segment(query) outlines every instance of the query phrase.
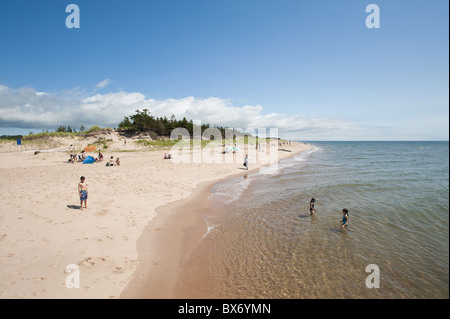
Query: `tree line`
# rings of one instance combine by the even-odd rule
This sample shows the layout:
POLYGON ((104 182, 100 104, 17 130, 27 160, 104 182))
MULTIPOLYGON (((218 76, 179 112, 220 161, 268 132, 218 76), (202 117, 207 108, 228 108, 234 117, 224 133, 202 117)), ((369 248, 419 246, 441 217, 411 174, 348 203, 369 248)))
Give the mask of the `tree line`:
MULTIPOLYGON (((192 138, 194 135, 194 131, 198 131, 199 129, 202 134, 207 129, 211 127, 210 124, 201 124, 200 127, 193 122, 193 120, 187 120, 184 116, 182 120, 177 120, 173 114, 169 120, 166 116, 162 117, 154 117, 147 108, 142 110, 137 110, 134 115, 124 117, 123 121, 119 125, 119 129, 130 130, 142 132, 153 132, 160 136, 169 137, 172 131, 177 128, 183 128, 187 130, 192 138)), ((222 132, 222 138, 225 138, 225 134, 226 128, 221 126, 213 126, 222 132)), ((233 130, 235 135, 240 135, 239 132, 233 130)))
MULTIPOLYGON (((54 131, 57 132, 64 132, 73 133, 77 133, 77 130, 75 128, 71 128, 70 124, 68 127, 61 125, 54 131)), ((86 129, 82 124, 78 132, 84 132, 86 129)))

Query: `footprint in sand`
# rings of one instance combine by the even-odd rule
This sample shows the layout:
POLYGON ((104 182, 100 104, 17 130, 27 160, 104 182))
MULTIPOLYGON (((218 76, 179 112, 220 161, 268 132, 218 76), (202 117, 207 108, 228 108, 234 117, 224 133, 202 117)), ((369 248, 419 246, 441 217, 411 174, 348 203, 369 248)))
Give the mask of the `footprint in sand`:
POLYGON ((104 216, 108 214, 110 212, 106 210, 101 210, 95 213, 96 216, 104 216))
POLYGON ((77 263, 80 266, 91 266, 95 265, 95 262, 91 260, 92 258, 93 257, 89 257, 77 263))
POLYGON ((116 266, 113 271, 114 274, 120 274, 125 272, 125 269, 124 268, 120 266, 116 266))

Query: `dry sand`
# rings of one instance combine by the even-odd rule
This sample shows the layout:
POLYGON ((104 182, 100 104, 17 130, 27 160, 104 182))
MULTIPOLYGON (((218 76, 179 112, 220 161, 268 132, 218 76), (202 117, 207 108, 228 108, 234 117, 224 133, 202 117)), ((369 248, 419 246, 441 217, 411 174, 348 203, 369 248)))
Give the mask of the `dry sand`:
MULTIPOLYGON (((208 183, 242 173, 243 152, 224 155, 229 159, 236 157, 235 163, 178 163, 163 159, 164 150, 152 151, 122 152, 126 150, 141 149, 129 139, 125 147, 122 139, 112 133, 113 144, 104 152, 105 158, 120 157, 121 166, 106 167, 104 162, 91 165, 67 163, 69 144, 75 144, 76 149, 87 145, 90 141, 62 139, 58 143, 65 146, 35 155, 31 152, 0 152, 0 198, 3 206, 0 212, 0 298, 119 298, 132 279, 139 280, 135 272, 144 261, 145 254, 138 252, 138 241, 145 240, 144 232, 157 215, 157 208, 189 197, 201 183, 208 183), (77 186, 80 176, 85 176, 89 189, 88 210, 80 210, 77 186), (80 288, 67 288, 66 279, 70 274, 66 272, 66 267, 72 264, 79 266, 80 288)), ((309 148, 306 144, 294 144, 282 147, 293 152, 279 151, 279 159, 287 157, 309 148)), ((150 243, 146 247, 155 254, 159 249, 150 243)), ((251 163, 251 168, 257 168, 268 163, 255 163, 251 163)), ((223 159, 223 155, 219 154, 215 159, 223 159)), ((165 230, 155 228, 155 232, 165 230)))

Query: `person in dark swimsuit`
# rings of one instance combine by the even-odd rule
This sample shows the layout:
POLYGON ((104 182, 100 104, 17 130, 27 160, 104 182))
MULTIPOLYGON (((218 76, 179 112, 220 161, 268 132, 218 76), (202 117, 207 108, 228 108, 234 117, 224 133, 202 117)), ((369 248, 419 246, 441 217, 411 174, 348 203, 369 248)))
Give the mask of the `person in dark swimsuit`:
POLYGON ((315 206, 315 202, 316 202, 315 198, 312 198, 310 202, 310 215, 313 215, 316 211, 315 206))
POLYGON ((342 211, 343 213, 343 223, 341 227, 342 228, 348 227, 349 225, 348 223, 349 219, 349 215, 348 210, 344 208, 342 211))

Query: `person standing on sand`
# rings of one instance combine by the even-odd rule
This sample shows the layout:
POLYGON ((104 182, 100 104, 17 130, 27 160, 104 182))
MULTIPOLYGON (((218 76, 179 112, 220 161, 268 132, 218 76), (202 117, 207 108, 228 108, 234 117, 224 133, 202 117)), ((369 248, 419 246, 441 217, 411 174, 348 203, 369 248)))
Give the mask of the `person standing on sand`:
POLYGON ((310 202, 310 215, 313 215, 316 211, 315 207, 313 206, 315 206, 315 202, 316 202, 315 198, 312 198, 310 202))
POLYGON ((249 166, 249 162, 248 155, 246 155, 244 161, 244 165, 246 168, 247 171, 249 169, 248 164, 249 166))
POLYGON ((86 183, 86 179, 83 175, 80 179, 80 183, 78 185, 78 191, 80 199, 80 209, 83 210, 83 201, 84 203, 85 209, 87 209, 88 190, 88 184, 86 183))
POLYGON ((348 210, 344 208, 342 211, 343 215, 343 223, 341 227, 343 230, 344 228, 349 226, 348 222, 349 218, 348 210))

